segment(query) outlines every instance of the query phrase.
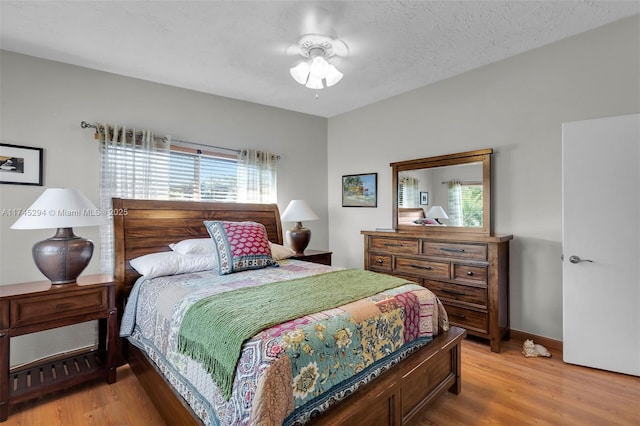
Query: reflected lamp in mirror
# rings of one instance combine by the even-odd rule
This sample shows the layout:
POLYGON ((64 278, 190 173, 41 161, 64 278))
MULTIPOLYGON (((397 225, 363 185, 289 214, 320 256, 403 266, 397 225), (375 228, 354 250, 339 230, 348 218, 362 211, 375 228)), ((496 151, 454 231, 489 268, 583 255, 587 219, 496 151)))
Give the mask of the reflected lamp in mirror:
POLYGON ((302 255, 309 243, 311 236, 311 231, 308 229, 302 226, 302 221, 316 220, 320 219, 304 200, 291 200, 291 201, 281 216, 281 220, 287 222, 297 222, 287 233, 290 245, 296 255, 302 255))
POLYGON ((429 209, 429 210, 425 216, 429 219, 433 219, 440 225, 445 225, 439 220, 442 219, 448 219, 448 216, 444 210, 441 206, 434 206, 429 209))
POLYGON ((35 201, 11 227, 11 229, 57 229, 56 234, 51 238, 38 242, 33 246, 32 255, 35 263, 39 270, 54 284, 64 284, 75 283, 77 278, 88 265, 92 257, 94 245, 92 241, 76 236, 73 232, 73 227, 98 226, 107 224, 107 220, 90 200, 78 190, 67 188, 49 188, 35 201))

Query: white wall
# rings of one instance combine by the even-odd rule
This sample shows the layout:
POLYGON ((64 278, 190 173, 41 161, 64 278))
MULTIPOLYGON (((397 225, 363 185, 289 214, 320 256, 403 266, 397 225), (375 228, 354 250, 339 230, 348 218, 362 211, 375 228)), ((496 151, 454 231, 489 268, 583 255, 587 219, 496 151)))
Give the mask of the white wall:
MULTIPOLYGON (((98 180, 98 152, 92 129, 81 129, 80 121, 118 123, 152 130, 160 134, 169 134, 178 139, 233 148, 253 148, 266 150, 282 156, 278 166, 278 205, 283 212, 290 199, 302 198, 307 200, 321 220, 304 223, 314 233, 309 247, 323 249, 328 247, 326 119, 246 102, 191 91, 8 52, 0 50, 0 142, 44 148, 44 187, 13 185, 0 185, 0 209, 25 209, 48 187, 75 187, 95 203, 99 203, 98 180)), ((54 230, 27 231, 9 229, 17 218, 6 214, 0 216, 0 285, 44 279, 31 260, 31 247, 35 242, 53 236, 54 230)), ((12 363, 65 350, 69 346, 81 347, 94 336, 92 330, 69 330, 52 332, 36 341, 28 336, 12 340, 12 363), (79 340, 76 333, 83 333, 79 340)), ((75 233, 99 243, 98 228, 77 228, 75 233)), ((99 254, 97 248, 86 273, 99 273, 99 254)), ((286 230, 293 223, 283 223, 286 230)))
POLYGON ((466 73, 450 79, 329 119, 328 140, 329 169, 328 178, 330 247, 333 251, 336 266, 363 267, 363 238, 358 231, 391 226, 392 193, 390 162, 485 148, 493 148, 492 217, 495 232, 515 235, 510 248, 511 286, 511 328, 562 340, 561 197, 561 126, 562 122, 640 112, 640 19, 636 16, 466 73), (378 208, 341 208, 340 179, 343 174, 378 172, 378 208))

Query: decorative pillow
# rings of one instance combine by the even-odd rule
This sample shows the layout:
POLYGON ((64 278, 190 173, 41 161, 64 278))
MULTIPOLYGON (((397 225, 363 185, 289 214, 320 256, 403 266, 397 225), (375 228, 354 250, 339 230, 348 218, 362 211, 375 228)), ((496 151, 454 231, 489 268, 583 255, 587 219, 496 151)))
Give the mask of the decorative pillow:
POLYGON ((282 260, 294 256, 295 252, 289 248, 281 245, 269 242, 270 245, 273 259, 277 261, 278 260, 282 260))
POLYGON ((261 223, 250 222, 211 221, 203 221, 212 239, 218 256, 218 270, 220 275, 252 269, 258 269, 277 264, 273 259, 265 227, 261 223))
POLYGON ((185 255, 192 254, 209 254, 215 256, 215 249, 211 238, 197 238, 195 239, 189 239, 183 240, 177 243, 169 244, 169 247, 174 251, 185 255))
POLYGON ((161 276, 166 276, 214 269, 216 266, 216 261, 215 256, 210 254, 202 255, 186 255, 171 251, 166 252, 161 252, 144 255, 130 260, 130 265, 140 274, 148 278, 153 278, 161 276))

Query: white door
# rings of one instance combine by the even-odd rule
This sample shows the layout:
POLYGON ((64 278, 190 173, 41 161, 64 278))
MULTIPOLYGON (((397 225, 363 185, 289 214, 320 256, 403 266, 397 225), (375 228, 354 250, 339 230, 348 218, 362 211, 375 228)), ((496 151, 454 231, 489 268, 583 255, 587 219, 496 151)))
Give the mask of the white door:
POLYGON ((640 376, 640 124, 640 114, 621 116, 567 123, 563 124, 563 347, 564 362, 640 376))

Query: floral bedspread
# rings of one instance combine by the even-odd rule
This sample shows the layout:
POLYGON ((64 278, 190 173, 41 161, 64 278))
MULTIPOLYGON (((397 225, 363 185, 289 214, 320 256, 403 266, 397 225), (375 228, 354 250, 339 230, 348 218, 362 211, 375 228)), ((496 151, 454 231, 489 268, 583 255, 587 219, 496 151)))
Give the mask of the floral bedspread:
POLYGON ((177 343, 181 320, 190 306, 204 297, 236 289, 327 272, 339 268, 293 260, 280 261, 280 266, 219 276, 214 270, 138 281, 131 294, 122 320, 121 335, 128 337, 130 342, 145 351, 206 425, 262 425, 303 424, 420 347, 428 343, 438 331, 448 329, 447 316, 439 300, 428 290, 416 284, 404 285, 352 303, 287 322, 260 332, 243 345, 234 381, 231 400, 226 400, 212 378, 200 364, 179 352, 177 343))

